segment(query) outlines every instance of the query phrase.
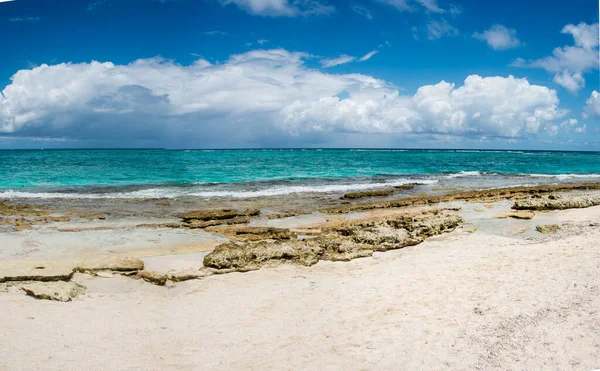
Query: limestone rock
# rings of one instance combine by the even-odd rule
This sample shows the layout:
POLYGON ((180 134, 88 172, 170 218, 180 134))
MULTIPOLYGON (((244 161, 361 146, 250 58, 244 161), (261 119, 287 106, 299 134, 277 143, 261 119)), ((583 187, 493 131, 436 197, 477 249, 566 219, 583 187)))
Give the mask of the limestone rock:
POLYGON ((404 190, 411 190, 415 188, 416 186, 423 185, 423 183, 410 183, 406 184, 400 185, 394 187, 395 189, 404 190))
POLYGON ((20 225, 16 225, 13 229, 14 232, 19 232, 29 230, 33 229, 32 228, 32 226, 28 224, 18 224, 20 225))
POLYGON ((368 197, 378 197, 389 196, 393 194, 394 193, 394 189, 387 189, 383 190, 377 190, 358 192, 353 192, 345 194, 342 198, 345 199, 356 199, 368 197))
POLYGON ((430 205, 442 202, 463 201, 476 202, 493 202, 507 199, 520 200, 534 195, 577 190, 596 190, 600 189, 600 182, 596 183, 548 185, 525 187, 514 187, 485 190, 468 191, 438 196, 428 196, 404 198, 400 198, 391 200, 340 206, 321 210, 323 213, 346 213, 378 209, 393 208, 397 208, 411 206, 430 205))
POLYGON ((217 269, 214 273, 221 273, 225 271, 246 271, 259 269, 266 266, 276 265, 287 262, 307 266, 315 264, 320 260, 349 260, 357 258, 371 256, 374 251, 384 251, 417 244, 430 236, 451 231, 461 223, 462 219, 457 214, 446 214, 438 210, 416 214, 394 216, 388 218, 356 221, 345 221, 324 231, 322 235, 307 240, 283 240, 240 243, 227 243, 218 246, 204 258, 204 266, 217 269))
POLYGON ((536 226, 536 231, 543 234, 551 234, 556 233, 560 230, 560 226, 557 224, 540 224, 536 226))
POLYGON ((211 221, 216 220, 231 219, 236 217, 247 216, 254 216, 259 214, 261 210, 253 209, 248 209, 244 211, 239 211, 232 209, 218 209, 214 210, 196 211, 190 212, 180 216, 186 223, 193 220, 204 221, 211 221))
POLYGON ((145 281, 156 285, 163 286, 166 284, 167 280, 167 275, 156 272, 150 271, 140 271, 137 275, 145 281))
POLYGON ((74 282, 68 282, 59 281, 55 282, 35 282, 23 284, 20 288, 29 295, 39 299, 67 302, 84 293, 86 288, 85 286, 74 282))
POLYGON ((86 273, 97 271, 115 271, 122 272, 141 271, 144 267, 143 261, 139 259, 130 257, 112 256, 83 261, 77 264, 75 270, 79 272, 86 273))
POLYGON ((238 241, 256 241, 269 239, 280 240, 294 239, 298 236, 287 228, 265 227, 243 226, 241 227, 210 227, 205 230, 221 234, 230 239, 238 241))
POLYGON ((193 219, 186 222, 182 223, 184 227, 192 229, 204 228, 221 225, 225 225, 244 224, 249 222, 252 218, 248 216, 242 216, 240 217, 236 217, 229 219, 224 219, 204 221, 193 219))
POLYGON ((13 261, 8 261, 0 262, 0 282, 21 281, 65 281, 70 279, 73 275, 73 266, 68 263, 57 263, 47 264, 44 262, 38 261, 17 260, 13 261))
POLYGON ((178 282, 207 277, 213 274, 212 270, 206 269, 188 269, 184 270, 178 271, 173 270, 166 273, 168 279, 174 282, 178 282))
POLYGON ((527 220, 531 219, 535 216, 535 212, 527 210, 518 210, 516 211, 512 211, 504 214, 498 215, 494 218, 500 219, 509 218, 522 219, 527 220))
POLYGON ((83 215, 80 217, 91 221, 92 220, 105 220, 106 218, 106 216, 98 214, 91 214, 87 215, 83 215))
POLYGON ((531 199, 523 200, 514 202, 511 208, 518 210, 560 210, 574 208, 585 208, 600 205, 600 195, 582 195, 580 196, 572 196, 566 197, 549 199, 551 198, 531 199))

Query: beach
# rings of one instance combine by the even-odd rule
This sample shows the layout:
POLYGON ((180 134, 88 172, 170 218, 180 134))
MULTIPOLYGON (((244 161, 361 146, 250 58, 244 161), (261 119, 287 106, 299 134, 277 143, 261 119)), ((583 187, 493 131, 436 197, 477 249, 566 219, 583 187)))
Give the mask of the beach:
POLYGON ((600 363, 600 249, 600 192, 596 183, 498 189, 422 197, 405 188, 400 195, 362 194, 331 198, 325 208, 306 209, 319 203, 302 203, 303 211, 262 215, 264 201, 282 209, 291 205, 280 200, 245 200, 231 209, 182 210, 178 217, 149 217, 145 207, 123 205, 113 214, 106 208, 93 218, 76 205, 60 205, 60 215, 44 206, 6 200, 4 209, 29 215, 26 220, 55 217, 53 221, 37 224, 17 233, 6 228, 0 237, 3 248, 0 272, 0 306, 1 311, 0 369, 266 369, 595 369, 600 363), (28 286, 32 280, 43 285, 77 285, 82 291, 50 291, 28 286), (59 218, 70 213, 69 222, 59 218), (557 226, 539 230, 537 226, 557 226))

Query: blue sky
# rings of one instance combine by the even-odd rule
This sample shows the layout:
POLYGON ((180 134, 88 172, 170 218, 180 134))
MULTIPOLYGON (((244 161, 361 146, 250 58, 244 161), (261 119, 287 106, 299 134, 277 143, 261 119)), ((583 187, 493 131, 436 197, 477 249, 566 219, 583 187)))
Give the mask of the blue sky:
POLYGON ((0 148, 103 147, 158 147, 183 148, 246 147, 433 147, 466 148, 600 149, 600 87, 598 65, 598 3, 593 0, 556 1, 372 0, 130 0, 52 1, 17 0, 0 2, 0 91, 0 148))

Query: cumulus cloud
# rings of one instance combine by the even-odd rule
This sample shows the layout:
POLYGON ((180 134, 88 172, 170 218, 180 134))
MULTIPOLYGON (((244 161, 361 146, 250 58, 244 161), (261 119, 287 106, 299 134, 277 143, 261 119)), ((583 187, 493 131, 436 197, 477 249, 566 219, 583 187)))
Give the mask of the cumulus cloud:
POLYGON ((445 36, 457 36, 459 33, 458 29, 449 24, 445 19, 439 21, 433 20, 429 21, 427 25, 427 32, 429 40, 433 40, 441 38, 445 36))
POLYGON ((488 46, 495 50, 506 50, 520 46, 521 43, 519 39, 517 38, 515 29, 510 29, 502 25, 494 25, 489 29, 481 33, 476 33, 472 36, 475 38, 486 42, 488 46))
POLYGON ((552 55, 540 59, 529 61, 518 59, 513 62, 511 66, 522 67, 542 68, 551 73, 555 73, 554 82, 563 87, 573 94, 584 86, 584 81, 583 74, 598 69, 600 64, 598 56, 599 41, 598 37, 599 23, 589 25, 583 22, 578 25, 568 24, 560 31, 564 34, 571 34, 574 40, 574 45, 559 47, 554 49, 552 55))
POLYGON ((591 94, 590 98, 586 101, 586 105, 584 109, 584 118, 600 118, 600 92, 594 90, 591 94))
POLYGON ((335 9, 334 7, 320 0, 219 0, 224 5, 235 4, 240 8, 254 15, 276 17, 283 16, 288 17, 331 14, 335 9))
POLYGON ((475 75, 467 77, 461 86, 446 82, 423 86, 413 95, 403 95, 388 82, 361 74, 331 74, 305 66, 307 54, 275 49, 252 51, 231 56, 228 60, 214 64, 200 58, 191 65, 180 65, 172 61, 156 58, 138 60, 124 66, 109 62, 73 63, 49 65, 18 71, 0 95, 0 132, 3 136, 49 138, 116 140, 153 140, 157 143, 196 139, 198 146, 248 145, 256 142, 280 145, 290 140, 311 140, 323 135, 393 135, 424 135, 459 136, 474 138, 519 138, 541 133, 567 113, 558 107, 559 102, 555 91, 515 77, 482 77, 475 75))
POLYGON ((585 81, 581 73, 570 73, 567 69, 561 73, 554 75, 553 82, 561 86, 570 92, 573 93, 577 92, 581 88, 585 87, 585 81))

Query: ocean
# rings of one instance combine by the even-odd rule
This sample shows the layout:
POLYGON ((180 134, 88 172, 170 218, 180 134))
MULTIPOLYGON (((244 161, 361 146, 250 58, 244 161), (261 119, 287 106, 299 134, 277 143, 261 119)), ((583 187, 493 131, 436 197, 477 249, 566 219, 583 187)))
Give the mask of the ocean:
POLYGON ((600 181, 600 152, 497 151, 481 150, 426 150, 316 149, 196 150, 175 150, 150 149, 142 150, 0 150, 0 198, 169 198, 191 196, 206 198, 224 197, 233 198, 265 197, 291 194, 336 193, 394 186, 415 182, 423 184, 423 190, 458 189, 483 189, 510 186, 600 181))

